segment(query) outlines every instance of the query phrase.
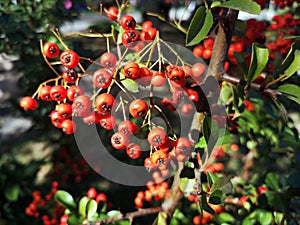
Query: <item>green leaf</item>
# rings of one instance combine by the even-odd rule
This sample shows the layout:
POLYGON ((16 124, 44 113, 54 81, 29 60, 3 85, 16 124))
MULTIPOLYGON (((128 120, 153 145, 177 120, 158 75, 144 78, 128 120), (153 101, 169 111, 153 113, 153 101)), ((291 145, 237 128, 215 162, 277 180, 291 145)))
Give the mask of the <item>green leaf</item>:
POLYGON ((271 172, 267 174, 265 179, 265 183, 271 188, 275 191, 279 191, 279 184, 278 179, 276 175, 273 173, 271 172))
POLYGON ((222 176, 224 177, 218 177, 214 182, 211 187, 210 192, 213 192, 217 190, 221 190, 225 193, 227 194, 232 192, 232 184, 228 177, 222 176))
POLYGON ((209 197, 209 203, 211 203, 215 205, 219 205, 223 203, 225 199, 226 196, 224 192, 220 190, 217 190, 213 192, 209 197))
POLYGON ((209 205, 207 201, 207 198, 205 194, 203 196, 202 194, 201 201, 201 205, 203 210, 211 214, 212 214, 216 213, 214 211, 209 205))
POLYGON ((211 12, 211 11, 206 10, 204 6, 200 6, 197 10, 192 19, 187 32, 186 39, 186 44, 187 46, 191 46, 195 45, 199 43, 206 37, 210 30, 213 24, 213 16, 211 12))
POLYGON ((207 177, 209 184, 210 188, 213 184, 219 177, 215 174, 208 171, 207 172, 207 177))
POLYGON ((194 186, 196 181, 196 179, 191 179, 184 177, 182 178, 180 178, 180 189, 184 192, 192 192, 194 190, 194 186))
POLYGON ((121 212, 117 210, 112 210, 108 212, 107 215, 108 216, 111 218, 117 217, 117 216, 121 215, 121 212))
POLYGON ((288 54, 280 66, 277 70, 275 74, 278 75, 288 75, 282 80, 285 80, 292 76, 296 71, 300 69, 300 40, 298 40, 291 45, 291 48, 288 54))
POLYGON ((78 216, 74 214, 69 214, 67 224, 70 225, 76 225, 80 224, 79 220, 80 220, 78 216))
POLYGON ((125 79, 121 81, 121 82, 125 88, 129 91, 133 93, 137 93, 139 90, 139 86, 134 80, 127 78, 129 79, 125 79))
POLYGON ((12 202, 18 201, 17 200, 19 195, 20 187, 18 184, 10 184, 9 186, 8 184, 4 191, 4 194, 7 199, 8 200, 12 202))
POLYGON ((267 64, 269 59, 269 53, 268 49, 264 46, 259 45, 255 43, 252 46, 252 50, 251 61, 247 77, 247 83, 248 85, 255 80, 258 76, 263 70, 267 64))
POLYGON ((65 191, 61 190, 60 190, 58 191, 57 191, 55 195, 55 199, 58 201, 64 206, 72 212, 74 212, 76 209, 76 203, 73 197, 72 196, 72 195, 65 191))
POLYGON ((94 216, 97 210, 97 203, 94 199, 90 199, 87 204, 86 206, 86 210, 87 218, 89 219, 94 216))
POLYGON ((152 225, 167 225, 167 214, 164 212, 159 212, 159 213, 152 225))
POLYGON ((85 196, 80 199, 78 207, 78 211, 81 216, 86 217, 86 208, 87 204, 90 199, 91 198, 89 198, 85 196))
POLYGON ((255 2, 251 0, 242 0, 244 1, 238 0, 230 0, 228 1, 223 3, 217 6, 219 7, 223 7, 238 10, 250 13, 251 14, 260 14, 261 10, 260 4, 259 6, 256 2, 255 2))
POLYGON ((207 144, 204 136, 202 136, 199 140, 199 141, 195 146, 195 148, 201 148, 206 149, 207 148, 207 144))
POLYGON ((264 210, 259 210, 259 212, 257 214, 259 223, 262 225, 269 225, 273 222, 273 218, 272 213, 264 210))
POLYGON ((217 141, 219 137, 219 128, 215 121, 211 119, 213 118, 206 116, 205 117, 203 122, 203 126, 202 129, 205 140, 208 145, 208 149, 212 149, 217 141))
POLYGON ((235 218, 230 214, 226 212, 223 212, 218 215, 219 220, 223 223, 222 224, 226 222, 231 223, 235 222, 235 218))
POLYGON ((284 84, 286 85, 281 85, 278 89, 278 91, 283 92, 283 93, 288 94, 288 98, 291 100, 295 101, 296 103, 300 104, 300 87, 298 85, 290 84, 284 84))

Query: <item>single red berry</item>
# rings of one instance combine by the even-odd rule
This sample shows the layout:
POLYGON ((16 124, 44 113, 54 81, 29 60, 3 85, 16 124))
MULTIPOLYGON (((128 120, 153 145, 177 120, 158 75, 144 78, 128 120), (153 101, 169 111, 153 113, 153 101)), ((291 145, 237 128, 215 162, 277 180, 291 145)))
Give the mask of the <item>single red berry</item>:
POLYGON ((100 69, 94 72, 92 80, 96 87, 105 89, 106 88, 109 86, 112 80, 113 76, 112 72, 107 69, 100 69))
POLYGON ((63 225, 67 225, 68 220, 68 216, 70 215, 67 214, 63 214, 65 215, 61 216, 60 220, 60 224, 63 225))
POLYGON ((95 104, 98 111, 98 113, 102 114, 106 114, 111 112, 113 109, 115 105, 115 97, 108 93, 101 93, 96 99, 95 104))
POLYGON ((76 124, 70 119, 68 119, 64 120, 61 124, 61 127, 64 133, 69 134, 73 134, 75 132, 76 128, 76 124))
POLYGON ((57 110, 53 110, 50 114, 49 116, 52 124, 56 127, 58 128, 62 128, 62 124, 61 126, 62 122, 66 119, 60 115, 57 110))
POLYGON ((155 168, 155 166, 152 161, 151 157, 149 157, 145 159, 144 162, 144 167, 149 171, 150 171, 155 168))
POLYGON ((198 215, 196 216, 194 216, 193 219, 193 224, 196 225, 200 225, 202 220, 202 218, 198 215))
POLYGON ((39 91, 39 98, 43 100, 44 101, 52 101, 52 99, 50 95, 50 92, 52 87, 48 85, 44 85, 46 86, 41 87, 39 91))
POLYGON ((83 117, 83 121, 84 123, 89 125, 94 124, 95 124, 99 123, 100 117, 101 116, 97 113, 93 111, 89 111, 91 112, 87 112, 85 116, 83 117))
POLYGON ((81 87, 76 85, 73 85, 69 87, 67 91, 67 96, 70 101, 74 101, 75 98, 79 96, 84 94, 82 89, 81 87))
POLYGON ((167 138, 167 136, 166 132, 163 128, 157 127, 155 128, 153 128, 148 134, 148 141, 150 144, 151 145, 155 147, 159 147, 165 143, 167 138))
POLYGON ((120 21, 120 25, 121 25, 123 29, 128 30, 134 30, 136 26, 136 22, 134 18, 132 16, 128 15, 124 15, 121 19, 120 21))
POLYGON ((146 22, 145 20, 142 24, 142 30, 144 31, 148 31, 150 27, 151 29, 153 27, 153 25, 152 21, 148 20, 146 22))
POLYGON ((259 186, 258 189, 258 194, 260 195, 264 193, 268 192, 268 188, 264 186, 259 186))
POLYGON ((72 69, 68 69, 64 71, 62 75, 63 78, 66 82, 71 83, 75 83, 78 78, 78 74, 76 70, 72 69))
POLYGON ((191 151, 192 146, 190 141, 186 138, 184 137, 180 137, 176 140, 175 147, 175 153, 179 155, 179 154, 188 155, 191 151))
POLYGON ((206 38, 208 39, 205 39, 203 43, 203 47, 206 49, 212 50, 213 48, 214 43, 214 39, 210 38, 206 38))
POLYGON ((95 199, 97 203, 102 202, 107 202, 107 198, 105 194, 103 193, 99 193, 96 197, 96 199, 95 199))
POLYGON ((108 114, 104 115, 100 114, 99 122, 100 126, 107 130, 111 130, 115 127, 116 123, 116 120, 114 116, 110 114, 108 114))
POLYGON ((57 110, 58 114, 64 118, 70 118, 72 115, 72 108, 71 104, 67 103, 62 103, 57 106, 57 110))
POLYGON ((118 150, 120 150, 126 148, 130 142, 129 137, 123 133, 118 131, 114 133, 111 137, 111 143, 113 147, 114 148, 118 150))
POLYGON ((126 30, 122 35, 122 43, 125 47, 130 48, 132 48, 136 46, 136 43, 134 42, 137 42, 139 38, 139 35, 137 31, 133 30, 126 30))
POLYGON ((134 62, 131 62, 127 63, 124 67, 124 74, 126 78, 129 78, 135 80, 139 78, 140 72, 140 68, 138 64, 134 62))
POLYGON ((132 101, 129 106, 129 111, 131 115, 135 118, 140 118, 145 116, 148 110, 148 106, 146 102, 144 100, 140 99, 135 99, 137 100, 132 101))
POLYGON ((135 159, 136 159, 140 157, 141 155, 141 149, 140 145, 133 143, 131 143, 127 146, 126 151, 127 154, 130 158, 135 159))
POLYGON ((36 109, 38 104, 37 105, 37 101, 33 98, 29 96, 25 96, 27 97, 23 97, 20 101, 20 105, 23 109, 28 110, 34 110, 36 109))
POLYGON ((107 10, 106 14, 109 19, 112 20, 117 20, 118 18, 118 12, 119 14, 118 9, 118 8, 114 6, 110 6, 107 10))
POLYGON ((72 109, 74 113, 74 115, 79 116, 86 116, 90 109, 92 105, 92 103, 89 96, 83 95, 79 95, 81 96, 76 97, 73 102, 72 107, 72 109))
POLYGON ((58 85, 54 86, 53 86, 50 91, 50 96, 52 100, 57 101, 62 101, 66 98, 67 94, 67 90, 62 86, 58 85))
POLYGON ((191 71, 192 69, 192 74, 194 77, 196 79, 202 76, 203 76, 204 72, 205 74, 206 68, 205 64, 204 64, 200 62, 199 62, 197 63, 196 63, 192 66, 191 71))
POLYGON ((160 150, 155 151, 153 154, 152 152, 151 159, 153 164, 157 166, 161 166, 165 164, 167 160, 168 156, 166 153, 160 150))
POLYGON ((192 114, 194 108, 192 104, 188 103, 183 103, 185 104, 182 104, 181 108, 181 112, 185 115, 191 115, 191 112, 192 114))
POLYGON ((46 42, 43 47, 43 54, 48 58, 55 58, 60 54, 60 50, 57 44, 55 43, 50 42, 46 42))
POLYGON ((72 68, 76 67, 79 63, 79 56, 75 51, 71 50, 66 50, 62 52, 60 56, 60 60, 63 66, 65 66, 67 68, 72 68))
POLYGON ((194 102, 198 102, 199 100, 199 96, 197 92, 197 91, 194 90, 189 88, 185 88, 184 90, 185 90, 187 94, 189 99, 194 102))
POLYGON ((204 47, 202 45, 198 45, 193 48, 193 53, 195 57, 199 57, 199 58, 203 56, 204 47))
POLYGON ((154 71, 153 76, 151 79, 151 84, 156 87, 160 87, 164 85, 166 82, 166 77, 164 73, 160 72, 155 72, 154 71))
POLYGON ((109 52, 107 52, 103 53, 100 57, 100 65, 104 67, 110 68, 115 66, 117 61, 117 59, 115 55, 113 53, 109 52))
POLYGON ((87 191, 87 194, 86 194, 88 198, 95 199, 97 196, 97 190, 93 187, 91 188, 87 191))
POLYGON ((150 85, 153 73, 152 75, 152 72, 146 67, 142 67, 140 68, 139 79, 138 78, 137 83, 143 86, 147 86, 150 85))
POLYGON ((155 40, 154 39, 157 33, 157 29, 153 27, 150 27, 152 28, 148 28, 150 29, 146 31, 141 31, 140 35, 140 39, 143 41, 155 40))
POLYGON ((139 127, 133 122, 129 120, 125 120, 121 122, 120 122, 118 126, 118 131, 123 133, 127 135, 129 135, 134 134, 134 135, 138 133, 139 129, 139 127))

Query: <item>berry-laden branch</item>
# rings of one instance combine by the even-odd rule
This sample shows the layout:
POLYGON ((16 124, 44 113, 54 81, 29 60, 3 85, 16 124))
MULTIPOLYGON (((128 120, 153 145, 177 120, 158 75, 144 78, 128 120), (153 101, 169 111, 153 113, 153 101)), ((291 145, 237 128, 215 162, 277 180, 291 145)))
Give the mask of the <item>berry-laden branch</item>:
POLYGON ((163 210, 161 206, 157 207, 143 209, 139 209, 138 211, 122 214, 121 214, 118 216, 117 217, 104 219, 96 222, 91 222, 87 224, 89 225, 100 225, 107 224, 118 221, 123 220, 129 220, 131 223, 135 217, 146 216, 144 215, 154 214, 162 211, 163 210))

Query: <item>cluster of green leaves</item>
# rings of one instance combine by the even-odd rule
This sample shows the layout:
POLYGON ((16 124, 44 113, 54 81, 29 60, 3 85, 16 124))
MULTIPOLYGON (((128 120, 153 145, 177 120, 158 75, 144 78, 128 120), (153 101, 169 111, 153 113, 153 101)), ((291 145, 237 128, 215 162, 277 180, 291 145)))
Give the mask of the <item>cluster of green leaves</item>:
MULTIPOLYGON (((98 221, 104 219, 117 217, 121 215, 121 211, 115 210, 107 211, 107 202, 100 202, 99 204, 93 199, 88 198, 87 196, 83 196, 78 202, 75 201, 71 194, 63 190, 59 190, 55 195, 56 200, 62 204, 66 208, 65 213, 68 214, 68 224, 73 225, 84 224, 88 222, 93 222, 98 221)), ((121 220, 112 224, 119 225, 129 225, 131 221, 127 220, 121 220)))

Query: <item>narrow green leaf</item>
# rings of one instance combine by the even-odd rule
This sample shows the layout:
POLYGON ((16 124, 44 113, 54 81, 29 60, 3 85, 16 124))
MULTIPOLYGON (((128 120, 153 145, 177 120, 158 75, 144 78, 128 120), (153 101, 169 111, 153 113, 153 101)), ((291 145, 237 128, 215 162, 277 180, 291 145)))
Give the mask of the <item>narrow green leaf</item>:
POLYGON ((7 199, 8 200, 12 202, 18 201, 17 200, 19 195, 20 187, 18 184, 11 184, 7 185, 7 186, 4 191, 4 194, 7 199))
POLYGON ((209 184, 210 188, 212 186, 214 182, 218 179, 218 176, 215 174, 208 171, 207 172, 207 177, 209 184))
POLYGON ((86 217, 86 208, 87 204, 90 199, 87 197, 85 196, 81 198, 78 205, 78 211, 81 216, 86 217))
POLYGON ((87 218, 89 219, 94 216, 97 210, 97 203, 94 199, 90 199, 87 204, 86 206, 86 210, 87 218))
POLYGON ((249 68, 247 78, 247 84, 249 84, 257 78, 258 76, 263 70, 267 64, 269 59, 269 53, 268 49, 264 46, 259 45, 255 43, 252 46, 252 51, 250 67, 249 68))
POLYGON ((197 10, 192 19, 187 32, 186 39, 186 44, 187 46, 191 46, 195 45, 199 43, 206 37, 210 30, 213 24, 213 16, 211 12, 212 11, 206 10, 204 6, 200 6, 197 10))
POLYGON ((203 210, 211 214, 212 214, 216 213, 214 211, 208 204, 206 195, 202 195, 201 200, 201 205, 203 210))
POLYGON ((134 80, 130 79, 125 79, 121 81, 121 82, 125 88, 129 91, 133 93, 137 93, 139 90, 139 86, 134 80))
POLYGON ((244 1, 238 0, 229 0, 217 6, 219 7, 223 7, 238 10, 250 13, 251 14, 260 14, 261 10, 260 4, 259 6, 256 2, 255 2, 251 0, 242 0, 244 1))
POLYGON ((275 74, 276 75, 288 75, 282 80, 285 80, 292 76, 296 71, 300 69, 300 40, 298 40, 291 45, 291 48, 288 54, 280 66, 277 70, 275 74))
POLYGON ((76 209, 76 203, 73 197, 72 196, 72 195, 65 191, 61 190, 57 191, 55 195, 55 199, 63 205, 72 212, 74 212, 76 209))
POLYGON ((279 91, 289 95, 288 97, 289 99, 294 101, 299 104, 300 104, 300 87, 296 85, 292 84, 286 84, 281 86, 278 88, 278 92, 279 91))

